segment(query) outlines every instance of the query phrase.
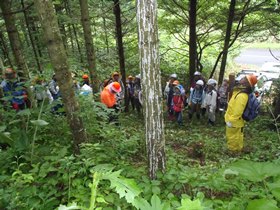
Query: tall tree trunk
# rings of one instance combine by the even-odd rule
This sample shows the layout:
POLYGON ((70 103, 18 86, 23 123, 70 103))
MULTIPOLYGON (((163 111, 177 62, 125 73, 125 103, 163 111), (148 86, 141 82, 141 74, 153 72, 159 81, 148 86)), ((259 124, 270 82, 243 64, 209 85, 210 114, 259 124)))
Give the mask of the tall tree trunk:
POLYGON ((196 61, 197 57, 197 53, 196 34, 196 10, 197 0, 189 0, 189 71, 190 85, 192 81, 195 70, 196 72, 197 63, 196 61))
POLYGON ((89 14, 88 1, 86 0, 80 0, 81 14, 81 20, 83 28, 84 34, 85 43, 86 47, 87 55, 88 66, 90 75, 93 92, 97 92, 98 90, 98 86, 96 70, 96 60, 94 47, 92 37, 91 27, 89 14))
POLYGON ((79 144, 86 141, 86 134, 82 119, 79 115, 80 109, 78 101, 75 99, 75 95, 73 87, 73 83, 66 54, 61 35, 59 29, 58 21, 53 8, 52 2, 48 0, 35 0, 35 7, 39 15, 41 24, 43 29, 45 41, 47 42, 47 46, 51 62, 54 68, 54 69, 62 96, 63 103, 64 105, 71 131, 72 131, 73 137, 74 150, 75 154, 79 154, 79 144))
POLYGON ((72 23, 72 28, 73 30, 76 43, 80 58, 80 62, 83 63, 83 54, 81 50, 80 43, 78 38, 76 26, 73 24, 72 23))
POLYGON ((11 12, 11 0, 8 0, 4 1, 0 1, 0 6, 3 14, 3 18, 4 18, 7 31, 10 42, 17 66, 18 77, 19 76, 21 80, 25 80, 29 79, 29 74, 28 70, 22 50, 21 43, 18 31, 15 24, 15 20, 13 15, 11 12))
POLYGON ((39 32, 37 29, 39 27, 36 27, 35 22, 37 22, 37 20, 33 17, 29 16, 29 21, 32 32, 32 34, 34 34, 35 47, 37 48, 38 54, 38 55, 40 59, 41 60, 43 56, 41 49, 41 45, 42 45, 40 40, 38 36, 39 32))
POLYGON ((151 179, 155 179, 157 170, 160 169, 164 171, 166 166, 165 161, 165 142, 163 120, 162 102, 161 85, 160 59, 159 56, 159 44, 157 22, 157 0, 137 0, 137 12, 138 30, 139 38, 138 43, 140 58, 140 66, 143 89, 145 121, 146 143, 149 165, 149 175, 151 179))
MULTIPOLYGON (((126 77, 125 64, 125 60, 123 44, 122 26, 121 17, 121 13, 120 4, 119 0, 114 0, 114 13, 115 17, 116 33, 116 38, 118 53, 119 62, 119 66, 122 77, 122 81, 124 85, 125 88, 126 86, 126 77)), ((125 93, 125 111, 128 112, 129 110, 129 104, 127 91, 126 87, 124 91, 125 93)))
POLYGON ((24 15, 26 25, 29 37, 33 51, 37 66, 40 73, 42 73, 42 68, 41 64, 39 60, 39 58, 36 47, 35 46, 34 39, 32 34, 31 29, 29 22, 30 19, 28 18, 27 13, 25 9, 24 0, 21 0, 21 3, 24 15))
POLYGON ((62 9, 63 11, 62 3, 58 4, 55 4, 55 8, 56 14, 58 18, 57 18, 60 31, 60 33, 62 37, 64 47, 66 51, 66 55, 68 54, 67 49, 68 51, 67 38, 65 26, 60 20, 59 16, 62 15, 62 9))
POLYGON ((3 52, 4 57, 5 59, 3 63, 6 65, 7 65, 13 68, 13 66, 12 62, 10 58, 8 47, 7 47, 5 39, 3 34, 1 30, 0 31, 0 42, 1 48, 3 52), (7 64, 5 60, 7 60, 8 63, 7 64))
POLYGON ((71 47, 73 56, 75 53, 74 41, 73 36, 72 28, 71 24, 67 24, 68 32, 70 39, 71 47))
POLYGON ((223 53, 220 70, 219 76, 219 80, 218 83, 221 84, 223 84, 222 83, 224 76, 226 64, 228 52, 231 35, 232 25, 234 20, 234 16, 236 0, 231 0, 229 8, 229 11, 227 25, 226 34, 224 42, 223 53))
MULTIPOLYGON (((74 38, 76 43, 79 54, 81 64, 82 62, 83 64, 83 55, 81 50, 80 43, 78 38, 77 31, 75 24, 72 23, 71 26, 74 34, 74 38)), ((72 18, 73 17, 72 15, 70 3, 68 0, 66 0, 65 5, 66 11, 68 15, 72 18)))
POLYGON ((104 16, 102 16, 104 31, 105 41, 104 39, 106 47, 107 55, 109 55, 109 46, 108 37, 108 33, 106 24, 106 20, 104 16))

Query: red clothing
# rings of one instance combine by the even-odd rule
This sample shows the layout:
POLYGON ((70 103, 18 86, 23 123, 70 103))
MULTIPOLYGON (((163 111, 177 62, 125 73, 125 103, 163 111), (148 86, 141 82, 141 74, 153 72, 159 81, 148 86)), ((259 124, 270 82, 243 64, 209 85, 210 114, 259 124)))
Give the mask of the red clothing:
POLYGON ((115 94, 110 92, 109 87, 110 86, 106 86, 101 93, 101 102, 107 106, 109 108, 113 107, 116 103, 116 98, 115 94))
POLYGON ((173 110, 176 112, 181 112, 184 106, 184 101, 182 96, 180 95, 174 95, 173 98, 173 110))

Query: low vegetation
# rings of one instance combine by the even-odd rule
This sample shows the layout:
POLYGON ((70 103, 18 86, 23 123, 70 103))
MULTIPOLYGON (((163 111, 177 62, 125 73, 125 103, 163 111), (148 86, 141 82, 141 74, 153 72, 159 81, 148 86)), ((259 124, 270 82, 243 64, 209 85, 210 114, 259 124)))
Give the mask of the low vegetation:
POLYGON ((225 138, 225 129, 222 115, 218 115, 218 121, 215 127, 207 127, 206 120, 187 122, 186 117, 186 109, 184 115, 184 126, 180 127, 175 123, 166 121, 167 167, 166 173, 158 173, 158 180, 150 180, 147 175, 145 149, 144 125, 142 117, 133 112, 120 115, 121 122, 120 127, 107 123, 107 110, 98 102, 91 103, 90 99, 82 97, 81 102, 85 124, 90 135, 89 141, 82 145, 80 156, 72 156, 70 147, 71 137, 64 116, 53 115, 46 109, 38 120, 39 110, 28 110, 18 113, 5 113, 1 122, 1 142, 0 163, 2 172, 0 176, 0 203, 1 209, 141 209, 145 210, 176 209, 245 209, 249 210, 264 209, 278 209, 280 198, 279 142, 280 140, 270 117, 265 115, 259 116, 255 122, 248 124, 245 128, 246 147, 243 153, 239 156, 235 156, 227 152, 225 138))

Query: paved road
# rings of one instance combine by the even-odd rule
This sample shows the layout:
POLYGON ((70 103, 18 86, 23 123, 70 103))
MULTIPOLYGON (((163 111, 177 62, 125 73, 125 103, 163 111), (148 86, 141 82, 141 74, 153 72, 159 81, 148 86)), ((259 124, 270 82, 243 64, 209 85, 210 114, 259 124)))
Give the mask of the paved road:
MULTIPOLYGON (((258 67, 261 67, 263 63, 268 62, 277 62, 271 55, 268 49, 247 49, 243 51, 242 51, 240 55, 234 60, 237 64, 252 65, 254 65, 258 67)), ((273 54, 277 57, 280 58, 280 50, 272 50, 273 54)))

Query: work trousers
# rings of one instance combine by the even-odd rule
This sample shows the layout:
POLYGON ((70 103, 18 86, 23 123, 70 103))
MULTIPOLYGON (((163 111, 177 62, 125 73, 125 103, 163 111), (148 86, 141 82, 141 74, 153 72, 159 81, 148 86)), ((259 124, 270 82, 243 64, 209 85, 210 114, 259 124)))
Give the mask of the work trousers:
POLYGON ((238 152, 242 150, 243 148, 244 133, 243 130, 244 130, 243 127, 231 128, 230 129, 227 125, 226 127, 226 132, 227 146, 230 151, 238 152))

